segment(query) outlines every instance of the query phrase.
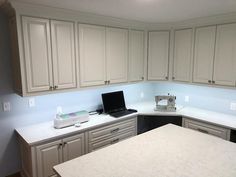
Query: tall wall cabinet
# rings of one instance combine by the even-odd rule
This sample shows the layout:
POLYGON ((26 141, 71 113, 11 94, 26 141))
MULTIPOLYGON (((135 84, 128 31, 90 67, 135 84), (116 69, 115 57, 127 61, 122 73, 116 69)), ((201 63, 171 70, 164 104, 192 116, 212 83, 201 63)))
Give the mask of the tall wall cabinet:
POLYGON ((128 81, 128 30, 124 29, 116 28, 111 28, 100 26, 91 25, 83 24, 79 24, 79 34, 80 68, 80 82, 81 86, 91 86, 107 84, 114 83, 120 83, 128 81))
POLYGON ((196 29, 195 38, 194 63, 193 82, 205 83, 230 86, 235 86, 235 81, 236 81, 235 77, 236 73, 235 74, 236 64, 236 24, 225 24, 223 25, 212 26, 204 27, 200 27, 196 29))
POLYGON ((21 65, 22 85, 17 87, 21 87, 21 94, 25 95, 37 92, 58 90, 59 89, 66 89, 73 88, 77 87, 77 83, 75 49, 75 30, 73 22, 60 21, 22 16, 22 40, 23 44, 21 54, 20 62, 21 65))
POLYGON ((148 80, 168 80, 169 57, 169 44, 170 38, 169 40, 170 32, 168 31, 157 31, 153 32, 149 32, 149 36, 148 61, 148 80))
POLYGON ((174 54, 173 71, 173 75, 172 80, 179 81, 183 81, 187 82, 190 81, 191 77, 190 78, 191 72, 191 64, 192 44, 192 29, 180 29, 182 30, 177 30, 175 31, 174 44, 174 54))

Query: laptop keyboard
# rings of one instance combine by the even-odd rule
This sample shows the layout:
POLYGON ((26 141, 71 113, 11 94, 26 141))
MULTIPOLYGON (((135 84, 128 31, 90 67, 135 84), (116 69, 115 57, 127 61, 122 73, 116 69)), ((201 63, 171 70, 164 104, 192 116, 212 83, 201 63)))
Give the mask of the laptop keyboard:
POLYGON ((120 117, 131 114, 137 111, 125 110, 123 111, 116 112, 114 113, 110 113, 111 116, 116 117, 120 117))

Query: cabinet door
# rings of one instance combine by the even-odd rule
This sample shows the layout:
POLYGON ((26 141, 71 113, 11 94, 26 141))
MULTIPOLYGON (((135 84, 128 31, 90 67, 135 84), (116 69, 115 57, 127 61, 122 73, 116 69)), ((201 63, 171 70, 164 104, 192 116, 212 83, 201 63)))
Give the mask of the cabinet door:
POLYGON ((44 91, 49 90, 52 85, 52 69, 51 50, 50 33, 50 29, 49 20, 45 19, 36 18, 28 17, 22 17, 23 34, 24 48, 25 58, 26 74, 27 92, 31 92, 44 91))
POLYGON ((66 161, 67 161, 80 156, 84 154, 85 152, 85 145, 84 140, 85 142, 84 135, 85 134, 81 134, 79 135, 78 135, 70 137, 63 139, 64 144, 63 151, 63 160, 66 161))
POLYGON ((142 31, 137 31, 133 30, 129 32, 129 81, 140 81, 144 79, 144 32, 142 31))
POLYGON ((38 177, 50 177, 54 175, 55 175, 55 172, 53 170, 53 166, 58 165, 56 164, 62 163, 62 146, 60 146, 61 140, 57 141, 42 145, 36 147, 37 161, 37 163, 38 177))
POLYGON ((149 32, 149 41, 148 60, 148 80, 164 80, 168 79, 168 70, 169 50, 169 31, 158 31, 154 32, 149 32))
POLYGON ((80 86, 86 86, 103 85, 105 80, 106 80, 106 70, 105 65, 106 67, 105 50, 105 27, 90 25, 80 24, 79 27, 79 38, 80 60, 80 86))
POLYGON ((183 30, 176 30, 175 33, 174 52, 174 56, 173 73, 173 80, 180 81, 189 81, 190 79, 191 58, 192 42, 192 29, 185 29, 183 30))
POLYGON ((51 25, 52 45, 53 67, 54 85, 56 89, 76 88, 76 69, 75 50, 75 44, 74 37, 75 39, 74 30, 74 23, 70 22, 56 21, 51 21, 51 25))
POLYGON ((107 67, 107 78, 110 82, 111 83, 116 83, 127 82, 127 78, 128 58, 128 30, 115 28, 107 28, 106 31, 106 47, 107 67))
POLYGON ((235 72, 236 66, 235 68, 236 54, 236 24, 229 24, 225 25, 221 25, 217 26, 217 30, 216 47, 215 52, 214 71, 213 80, 214 80, 216 84, 222 85, 233 86, 235 85, 235 72))
POLYGON ((213 74, 213 62, 214 58, 215 40, 216 30, 216 26, 210 26, 208 27, 204 27, 198 28, 196 29, 195 40, 194 61, 193 83, 194 82, 203 83, 211 83, 213 74))

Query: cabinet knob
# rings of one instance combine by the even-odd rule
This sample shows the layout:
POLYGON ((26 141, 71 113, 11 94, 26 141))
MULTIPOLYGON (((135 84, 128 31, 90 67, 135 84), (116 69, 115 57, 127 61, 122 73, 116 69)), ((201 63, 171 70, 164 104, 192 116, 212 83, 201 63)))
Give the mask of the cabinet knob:
POLYGON ((107 84, 107 81, 104 81, 104 84, 107 84))
POLYGON ((211 83, 213 81, 209 80, 208 79, 208 83, 211 83))
POLYGON ((54 86, 54 90, 58 88, 58 86, 54 86))
POLYGON ((50 86, 49 89, 51 92, 53 90, 53 86, 50 86))
POLYGON ((68 142, 64 142, 63 145, 64 148, 65 146, 67 143, 68 142))
POLYGON ((168 80, 168 76, 166 76, 165 79, 168 80))
POLYGON ((212 81, 213 84, 215 84, 215 81, 212 81))
POLYGON ((110 80, 108 80, 107 83, 110 84, 110 80))
POLYGON ((176 79, 174 78, 176 77, 172 77, 172 80, 176 79))
POLYGON ((144 77, 142 75, 141 80, 144 80, 144 77))

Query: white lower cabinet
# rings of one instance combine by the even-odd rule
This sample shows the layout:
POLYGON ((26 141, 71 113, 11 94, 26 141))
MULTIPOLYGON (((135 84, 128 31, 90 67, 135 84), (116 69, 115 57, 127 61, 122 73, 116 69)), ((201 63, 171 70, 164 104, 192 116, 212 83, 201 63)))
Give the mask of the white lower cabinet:
POLYGON ((107 146, 118 142, 125 139, 135 136, 137 133, 137 116, 114 123, 104 126, 100 126, 100 127, 86 132, 71 136, 52 141, 47 141, 47 143, 43 143, 37 144, 32 146, 28 144, 19 136, 19 141, 21 153, 21 158, 22 170, 21 175, 24 177, 55 177, 57 176, 52 168, 56 165, 83 155, 87 153, 107 146))
POLYGON ((187 118, 183 118, 183 127, 184 127, 198 131, 202 133, 208 134, 211 135, 222 138, 222 139, 229 140, 230 138, 230 129, 225 128, 220 126, 212 125, 212 124, 199 121, 191 120, 187 118))
POLYGON ((50 142, 35 146, 30 146, 22 141, 21 139, 20 141, 21 153, 22 163, 22 176, 27 177, 52 177, 57 176, 53 170, 54 166, 63 162, 67 161, 85 154, 85 137, 84 133, 76 135, 67 138, 61 139, 51 142, 50 142))
POLYGON ((137 133, 137 119, 136 117, 134 118, 116 123, 111 125, 105 126, 92 130, 88 132, 88 151, 91 152, 102 148, 118 142, 131 137, 135 136, 137 133))

